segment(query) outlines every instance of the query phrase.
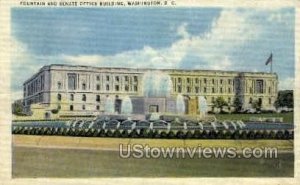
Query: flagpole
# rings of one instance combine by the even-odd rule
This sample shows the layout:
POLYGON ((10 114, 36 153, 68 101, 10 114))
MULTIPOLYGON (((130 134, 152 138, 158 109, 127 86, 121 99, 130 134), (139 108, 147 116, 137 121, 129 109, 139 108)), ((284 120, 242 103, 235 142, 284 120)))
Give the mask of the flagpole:
POLYGON ((273 73, 273 61, 271 61, 270 70, 271 73, 273 73))

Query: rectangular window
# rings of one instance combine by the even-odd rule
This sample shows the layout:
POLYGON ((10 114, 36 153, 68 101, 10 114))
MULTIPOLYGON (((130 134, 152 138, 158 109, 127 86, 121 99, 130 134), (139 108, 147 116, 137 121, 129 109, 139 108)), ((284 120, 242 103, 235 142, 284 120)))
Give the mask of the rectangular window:
POLYGON ((182 91, 181 85, 180 87, 178 84, 177 90, 178 88, 178 93, 181 93, 182 91))
POLYGON ((199 83, 199 79, 197 77, 195 80, 195 83, 199 84, 197 83, 199 83))
POLYGON ((78 75, 74 74, 68 74, 68 89, 71 90, 75 90, 76 88, 76 76, 78 75))
POLYGON ((181 78, 178 78, 178 83, 181 83, 182 79, 181 81, 181 78))
POLYGON ((263 85, 263 80, 256 80, 256 93, 263 93, 263 89, 264 83, 263 85))
POLYGON ((118 83, 119 81, 119 76, 115 76, 115 79, 118 83))
POLYGON ((207 79, 205 77, 204 79, 204 83, 206 84, 207 83, 207 79))
POLYGON ((190 83, 190 78, 187 78, 187 83, 190 83))
POLYGON ((136 90, 137 92, 138 88, 135 84, 134 89, 135 92, 136 90))
POLYGON ((204 87, 204 93, 207 93, 207 89, 208 88, 204 87))
POLYGON ((134 82, 137 82, 138 81, 138 77, 136 76, 134 76, 134 82))
POLYGON ((220 84, 223 84, 223 80, 221 78, 220 80, 220 84))
POLYGON ((107 74, 106 79, 107 82, 108 80, 109 82, 110 78, 107 74))
POLYGON ((97 90, 100 90, 100 84, 97 84, 96 87, 97 90))
POLYGON ((187 89, 187 93, 190 93, 191 91, 191 89, 188 85, 187 89))
POLYGON ((125 81, 129 81, 129 80, 128 76, 125 76, 125 81))
POLYGON ((119 91, 119 85, 115 85, 115 91, 119 91))
POLYGON ((228 83, 230 86, 231 82, 231 79, 228 79, 228 83))
POLYGON ((220 91, 220 93, 223 93, 223 88, 221 86, 220 91))
POLYGON ((198 93, 199 93, 199 87, 195 87, 195 92, 198 93))
POLYGON ((98 81, 100 81, 100 76, 98 74, 96 77, 97 82, 98 81))
POLYGON ((215 93, 215 88, 212 88, 212 93, 215 93))
POLYGON ((86 84, 84 82, 82 85, 82 90, 86 90, 86 84))
POLYGON ((125 85, 125 91, 129 91, 129 86, 127 85, 125 85))

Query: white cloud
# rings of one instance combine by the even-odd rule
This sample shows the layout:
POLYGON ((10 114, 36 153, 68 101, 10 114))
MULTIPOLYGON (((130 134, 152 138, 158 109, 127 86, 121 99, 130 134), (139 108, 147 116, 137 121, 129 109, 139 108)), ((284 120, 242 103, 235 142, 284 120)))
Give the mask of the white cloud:
POLYGON ((279 81, 279 90, 294 90, 294 78, 293 78, 287 77, 289 78, 286 78, 282 80, 279 81))
MULTIPOLYGON (((174 29, 175 33, 181 38, 168 47, 156 49, 149 46, 144 46, 144 48, 139 50, 132 50, 108 56, 100 55, 73 55, 51 56, 37 56, 29 54, 27 46, 15 40, 13 42, 14 53, 13 64, 14 70, 19 71, 24 74, 16 76, 15 80, 21 83, 25 79, 37 71, 43 65, 53 63, 63 63, 77 65, 85 65, 102 67, 125 67, 148 68, 174 68, 185 67, 197 69, 232 70, 244 70, 246 65, 241 65, 241 61, 234 61, 231 52, 244 47, 250 41, 259 38, 262 34, 265 25, 258 24, 259 20, 254 16, 258 13, 255 11, 241 11, 233 9, 225 9, 220 13, 219 17, 214 20, 209 31, 203 34, 196 35, 192 35, 187 31, 188 23, 183 23, 178 27, 174 29), (40 59, 44 62, 39 63, 40 59)), ((269 16, 268 21, 284 21, 288 15, 281 15, 275 12, 269 16)), ((292 78, 288 78, 280 82, 280 89, 290 89, 292 86, 292 78)))
POLYGON ((186 29, 188 25, 186 24, 188 23, 184 23, 180 25, 177 29, 177 34, 183 38, 187 39, 187 37, 188 39, 190 35, 189 34, 187 30, 186 29))
POLYGON ((182 23, 177 29, 177 33, 181 38, 181 39, 173 43, 170 47, 157 49, 147 46, 146 46, 141 50, 129 51, 110 56, 95 55, 65 56, 62 58, 69 63, 91 65, 95 66, 136 67, 167 68, 177 68, 180 66, 185 66, 185 62, 190 62, 188 61, 183 61, 185 56, 192 55, 204 60, 199 61, 189 61, 193 62, 195 68, 205 65, 205 69, 216 69, 225 70, 232 67, 232 61, 229 60, 228 53, 237 47, 239 47, 244 44, 247 40, 256 38, 259 34, 259 27, 257 26, 253 27, 250 17, 251 14, 230 9, 228 10, 223 10, 218 18, 213 21, 211 31, 205 34, 193 36, 188 33, 187 29, 188 23, 182 23))

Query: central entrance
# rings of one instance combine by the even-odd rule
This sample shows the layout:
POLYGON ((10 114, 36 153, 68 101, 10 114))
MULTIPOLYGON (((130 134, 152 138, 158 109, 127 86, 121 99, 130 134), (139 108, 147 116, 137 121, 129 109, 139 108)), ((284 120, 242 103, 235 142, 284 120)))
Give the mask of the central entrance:
POLYGON ((149 113, 155 113, 159 112, 159 106, 157 105, 150 105, 149 108, 149 113))

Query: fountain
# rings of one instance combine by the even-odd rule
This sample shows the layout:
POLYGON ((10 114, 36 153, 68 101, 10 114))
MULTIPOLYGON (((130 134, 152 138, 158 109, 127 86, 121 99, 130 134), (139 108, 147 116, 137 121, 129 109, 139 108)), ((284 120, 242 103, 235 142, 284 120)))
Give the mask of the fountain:
POLYGON ((104 105, 105 113, 111 114, 115 113, 114 106, 114 101, 111 97, 107 97, 105 101, 105 107, 104 105))
POLYGON ((130 96, 125 96, 125 97, 122 102, 121 108, 121 112, 122 114, 126 114, 127 115, 132 113, 132 103, 130 98, 128 97, 130 96))
POLYGON ((199 111, 202 116, 205 116, 207 112, 207 102, 205 98, 206 97, 200 96, 198 98, 198 103, 199 111))
POLYGON ((170 93, 172 92, 172 81, 169 75, 162 72, 156 71, 149 71, 145 73, 143 77, 143 92, 145 97, 170 97, 170 93))
POLYGON ((185 112, 185 104, 183 96, 180 94, 177 95, 176 104, 176 110, 178 114, 184 114, 185 112))

